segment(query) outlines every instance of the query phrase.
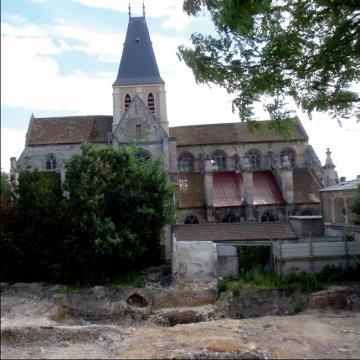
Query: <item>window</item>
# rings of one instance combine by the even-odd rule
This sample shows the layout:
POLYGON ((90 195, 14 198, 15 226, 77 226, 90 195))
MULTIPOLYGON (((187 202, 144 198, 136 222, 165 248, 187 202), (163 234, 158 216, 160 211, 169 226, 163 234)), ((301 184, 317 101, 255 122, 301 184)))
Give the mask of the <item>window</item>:
POLYGON ((190 215, 186 217, 184 223, 185 224, 199 224, 199 222, 196 216, 194 215, 190 215))
POLYGON ((153 113, 155 113, 155 104, 154 97, 152 93, 149 93, 148 98, 148 106, 149 110, 153 113))
POLYGON ((178 162, 178 167, 179 171, 194 171, 194 158, 192 154, 188 152, 184 152, 184 153, 180 155, 178 162))
POLYGON ((246 155, 249 159, 249 162, 252 169, 260 169, 260 154, 258 150, 252 149, 253 150, 249 150, 246 155))
POLYGON ((50 153, 47 157, 46 162, 46 169, 49 170, 55 170, 57 166, 56 157, 55 155, 51 154, 50 153))
POLYGON ((226 170, 226 155, 223 151, 219 150, 216 150, 212 156, 212 160, 213 170, 218 171, 222 171, 226 170))
POLYGON ((147 162, 151 160, 151 153, 149 151, 145 150, 141 150, 137 152, 136 155, 137 158, 143 160, 145 162, 147 162))
POLYGON ((229 213, 225 215, 224 215, 222 219, 222 221, 223 223, 236 222, 236 218, 234 214, 230 213, 229 213))
POLYGON ((136 136, 137 138, 141 138, 142 134, 142 130, 141 125, 136 125, 136 136))
POLYGON ((131 102, 131 98, 129 94, 126 94, 125 99, 125 111, 127 110, 131 102))
POLYGON ((287 149, 282 150, 280 155, 281 163, 282 167, 284 165, 285 157, 287 156, 289 160, 291 166, 294 167, 295 167, 296 163, 296 154, 294 150, 289 148, 285 148, 287 149))
POLYGON ((268 212, 264 212, 261 217, 261 222, 271 222, 275 221, 274 215, 270 212, 266 211, 268 212))

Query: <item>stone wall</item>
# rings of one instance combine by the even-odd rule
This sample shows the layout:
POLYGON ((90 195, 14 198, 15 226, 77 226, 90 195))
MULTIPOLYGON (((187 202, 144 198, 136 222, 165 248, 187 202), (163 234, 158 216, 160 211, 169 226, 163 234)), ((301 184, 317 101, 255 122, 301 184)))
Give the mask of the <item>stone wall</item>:
POLYGON ((174 235, 173 240, 172 273, 174 283, 185 282, 210 282, 216 280, 217 276, 216 269, 217 254, 216 249, 216 245, 210 241, 198 241, 194 242, 186 241, 177 241, 174 235))

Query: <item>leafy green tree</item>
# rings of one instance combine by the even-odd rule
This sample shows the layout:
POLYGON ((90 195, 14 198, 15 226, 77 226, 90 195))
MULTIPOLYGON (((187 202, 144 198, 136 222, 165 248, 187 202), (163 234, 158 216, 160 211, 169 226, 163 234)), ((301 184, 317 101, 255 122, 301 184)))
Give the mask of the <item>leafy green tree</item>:
POLYGON ((14 205, 13 214, 8 225, 8 232, 2 239, 1 245, 2 269, 8 277, 15 276, 16 280, 29 281, 44 281, 52 279, 57 276, 57 272, 61 262, 62 220, 62 193, 60 180, 54 173, 45 173, 24 171, 20 173, 18 186, 16 190, 17 194, 14 205))
POLYGON ((10 187, 9 176, 7 173, 3 172, 1 172, 1 177, 0 192, 0 196, 3 198, 10 199, 11 195, 10 187))
POLYGON ((99 149, 87 143, 82 145, 82 154, 71 156, 66 165, 66 177, 64 188, 69 195, 65 210, 70 220, 66 244, 69 257, 68 270, 81 281, 95 281, 112 277, 122 272, 140 268, 155 263, 159 261, 160 247, 160 242, 163 226, 170 221, 173 213, 172 187, 168 179, 168 175, 163 171, 161 160, 146 161, 141 157, 136 156, 140 149, 122 147, 117 150, 111 148, 99 149))
POLYGON ((241 119, 256 127, 258 123, 253 123, 254 117, 253 104, 261 99, 265 99, 265 107, 272 120, 270 127, 278 131, 285 137, 291 136, 293 110, 287 101, 292 98, 296 104, 311 117, 313 111, 327 112, 340 120, 356 115, 359 121, 359 95, 355 88, 359 81, 360 67, 359 63, 360 51, 360 2, 355 0, 282 0, 278 1, 264 0, 184 0, 184 9, 187 14, 197 16, 204 9, 209 11, 217 32, 217 36, 205 36, 199 33, 194 33, 191 38, 193 47, 179 46, 179 56, 192 70, 198 83, 213 83, 226 88, 229 93, 234 94, 233 110, 237 108, 241 119))

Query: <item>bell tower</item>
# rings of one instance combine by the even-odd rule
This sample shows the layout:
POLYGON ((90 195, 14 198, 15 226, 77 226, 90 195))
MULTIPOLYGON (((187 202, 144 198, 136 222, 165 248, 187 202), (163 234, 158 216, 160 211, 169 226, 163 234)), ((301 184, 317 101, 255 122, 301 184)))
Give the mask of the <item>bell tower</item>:
POLYGON ((143 4, 143 16, 139 17, 132 17, 130 5, 129 6, 129 21, 123 50, 116 80, 113 84, 113 130, 137 94, 153 114, 167 134, 169 133, 168 126, 166 102, 165 82, 161 77, 158 68, 150 37, 145 18, 145 8, 143 4))

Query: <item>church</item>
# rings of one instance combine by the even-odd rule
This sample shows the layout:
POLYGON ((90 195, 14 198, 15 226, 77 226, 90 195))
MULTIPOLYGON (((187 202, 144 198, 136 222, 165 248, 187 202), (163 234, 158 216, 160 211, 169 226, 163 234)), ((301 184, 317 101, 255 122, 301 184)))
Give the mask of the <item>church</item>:
POLYGON ((63 181, 65 174, 64 162, 73 154, 80 153, 80 144, 87 141, 99 147, 117 147, 135 143, 144 149, 142 156, 150 160, 162 155, 164 166, 177 188, 175 199, 177 207, 176 222, 172 228, 176 236, 190 236, 230 240, 240 239, 248 233, 258 232, 257 238, 261 238, 261 234, 268 238, 290 238, 295 234, 286 221, 292 216, 320 216, 322 212, 319 189, 337 184, 337 174, 328 148, 326 163, 323 167, 309 142, 309 138, 301 123, 297 118, 292 139, 286 140, 274 131, 250 132, 245 122, 170 127, 167 113, 165 83, 159 72, 145 16, 134 17, 130 14, 124 46, 117 75, 113 87, 113 116, 95 115, 39 118, 31 116, 26 137, 25 148, 18 159, 11 158, 11 179, 15 182, 18 173, 23 170, 57 172, 63 181), (224 223, 232 223, 232 227, 224 227, 224 223))

